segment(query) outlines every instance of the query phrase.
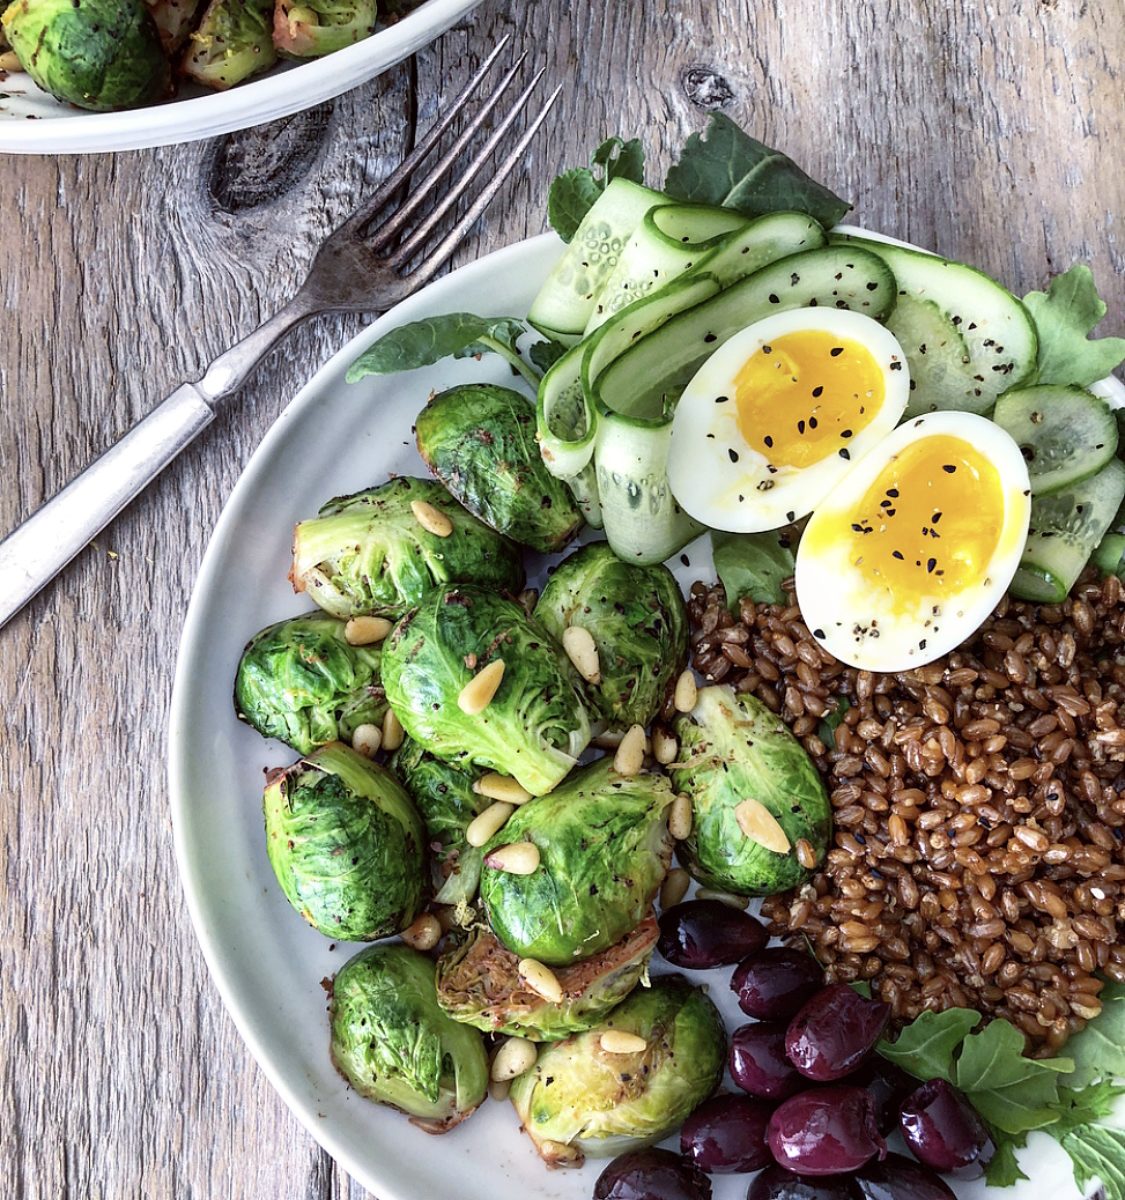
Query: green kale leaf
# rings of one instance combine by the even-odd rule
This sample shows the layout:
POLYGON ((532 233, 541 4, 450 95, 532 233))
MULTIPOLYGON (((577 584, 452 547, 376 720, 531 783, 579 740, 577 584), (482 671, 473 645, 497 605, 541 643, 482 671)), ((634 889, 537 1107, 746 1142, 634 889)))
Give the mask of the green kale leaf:
POLYGON ((564 172, 553 181, 548 194, 548 218, 551 225, 564 241, 570 242, 584 217, 612 179, 620 177, 641 185, 644 181, 644 151, 639 139, 624 140, 614 137, 603 142, 594 153, 591 167, 576 168, 564 172))
POLYGON ((514 341, 526 327, 515 317, 482 317, 469 313, 453 313, 405 324, 391 331, 376 341, 349 367, 346 378, 349 383, 357 382, 369 375, 385 375, 427 366, 449 356, 461 357, 496 347, 481 343, 481 339, 490 338, 511 348, 514 341))
POLYGON ((1046 293, 1033 291, 1024 296, 1024 303, 1034 319, 1039 337, 1037 382, 1041 384, 1076 384, 1084 386, 1106 377, 1125 360, 1125 339, 1113 337, 1092 339, 1087 336, 1106 313, 1106 305, 1099 296, 1089 266, 1077 264, 1052 280, 1046 293))

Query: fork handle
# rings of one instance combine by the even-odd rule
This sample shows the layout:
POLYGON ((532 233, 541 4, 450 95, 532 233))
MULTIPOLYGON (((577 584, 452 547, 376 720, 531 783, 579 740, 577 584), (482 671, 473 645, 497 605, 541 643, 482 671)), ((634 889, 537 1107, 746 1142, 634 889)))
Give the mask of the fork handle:
POLYGON ((0 542, 0 628, 19 611, 85 547, 135 496, 214 420, 216 413, 199 387, 188 382, 178 388, 60 492, 0 542))

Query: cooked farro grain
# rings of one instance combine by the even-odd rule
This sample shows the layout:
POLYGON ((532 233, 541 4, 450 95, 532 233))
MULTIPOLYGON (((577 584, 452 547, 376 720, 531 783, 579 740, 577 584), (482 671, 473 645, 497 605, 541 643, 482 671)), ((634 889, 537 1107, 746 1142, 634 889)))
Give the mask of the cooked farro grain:
POLYGON ((721 587, 694 585, 690 599, 695 669, 709 682, 722 681, 754 694, 786 720, 827 779, 835 818, 834 842, 820 871, 799 891, 767 899, 763 909, 776 934, 798 943, 808 938, 832 980, 868 979, 901 1023, 925 1010, 967 1005, 1009 1019, 1023 1029, 1038 1052, 1051 1053, 1099 1011, 1100 975, 1125 982, 1125 602, 1120 580, 1084 578, 1064 605, 1038 606, 1006 598, 973 639, 943 659, 914 671, 885 675, 844 667, 812 640, 790 591, 788 606, 741 603, 739 620, 729 614, 721 587), (834 734, 822 719, 836 710, 839 697, 850 704, 834 734))

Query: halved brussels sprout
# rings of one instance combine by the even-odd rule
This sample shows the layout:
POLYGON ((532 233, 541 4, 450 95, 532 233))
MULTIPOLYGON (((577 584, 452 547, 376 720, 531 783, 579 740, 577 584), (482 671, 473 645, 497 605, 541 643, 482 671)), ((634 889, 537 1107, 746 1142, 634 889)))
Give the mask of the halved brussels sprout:
POLYGON ((365 949, 348 961, 333 980, 330 1004, 331 1056, 334 1065, 360 1095, 410 1114, 414 1123, 430 1133, 444 1133, 464 1120, 480 1105, 488 1090, 488 1066, 483 1040, 479 1032, 448 1017, 437 1004, 432 959, 402 945, 379 945, 365 949))
POLYGON ((475 930, 465 942, 439 959, 437 973, 438 1000, 444 1010, 457 1020, 487 1032, 515 1035, 537 1041, 553 1041, 595 1026, 637 986, 643 976, 660 933, 658 923, 650 916, 618 943, 580 963, 561 968, 555 972, 563 991, 563 1001, 553 1004, 528 987, 519 974, 519 956, 506 949, 490 931, 475 930))
POLYGON ((769 895, 800 885, 811 873, 798 862, 796 844, 803 838, 819 861, 826 852, 831 829, 831 811, 825 787, 811 759, 780 718, 752 696, 734 693, 728 686, 701 688, 695 708, 674 722, 680 745, 678 761, 671 771, 674 788, 692 799, 693 825, 689 838, 680 844, 680 856, 693 876, 705 885, 744 895, 769 895))
POLYGON ((344 745, 335 742, 321 748, 285 770, 270 772, 263 798, 268 855, 280 886, 292 906, 324 935, 340 940, 361 941, 390 936, 410 924, 421 907, 424 878, 424 828, 407 794, 390 773, 344 745))
POLYGON ((669 865, 672 848, 667 819, 674 797, 666 778, 652 773, 623 777, 614 772, 610 758, 605 758, 579 769, 552 793, 522 806, 484 848, 481 894, 493 930, 505 946, 519 956, 533 958, 553 966, 565 966, 609 948, 642 921, 648 912, 669 865), (503 844, 532 841, 539 849, 540 865, 531 875, 518 875, 488 866, 489 854, 503 844))
POLYGON ((407 738, 392 761, 392 768, 412 797, 425 824, 434 877, 435 903, 450 905, 471 902, 476 894, 480 878, 482 854, 480 849, 469 845, 466 838, 468 826, 477 815, 492 804, 491 800, 472 791, 475 775, 429 755, 414 739, 407 738))
POLYGON ((534 402, 510 389, 488 384, 467 384, 434 395, 415 421, 419 453, 442 483, 468 509, 488 525, 516 541, 542 553, 556 553, 576 535, 584 521, 566 484, 552 475, 545 467, 536 438, 536 412, 534 402))
POLYGON ((369 37, 376 30, 377 0, 277 0, 274 13, 273 34, 274 44, 283 55, 297 58, 318 57, 331 53, 369 37))
POLYGON ((560 564, 544 588, 533 615, 560 641, 568 625, 583 628, 592 635, 599 654, 600 682, 586 686, 591 701, 602 717, 613 726, 647 725, 658 712, 670 682, 678 676, 687 660, 688 622, 680 588, 671 572, 663 564, 642 566, 622 562, 606 543, 594 543, 578 549, 560 564))
POLYGON ((608 1157, 658 1141, 670 1133, 715 1090, 722 1076, 726 1055, 726 1036, 721 1018, 712 1001, 678 975, 655 979, 650 987, 636 990, 596 1028, 542 1048, 535 1066, 512 1082, 510 1097, 523 1126, 548 1165, 580 1165, 584 1157, 608 1157), (623 1053, 602 1046, 602 1037, 611 1030, 632 1034, 644 1039, 646 1049, 623 1053))
POLYGON ((345 637, 345 622, 318 611, 271 625, 254 636, 244 650, 236 676, 234 700, 237 714, 264 736, 281 739, 303 755, 331 741, 350 742, 357 727, 363 724, 381 724, 388 707, 379 677, 380 645, 352 646, 345 637))
POLYGON ((415 610, 398 622, 383 648, 382 673, 387 697, 405 730, 431 753, 448 761, 483 766, 513 777, 534 796, 548 792, 566 776, 590 740, 589 721, 572 666, 544 629, 519 605, 481 587, 440 587, 429 591, 415 610), (482 712, 467 713, 458 705, 463 691, 479 672, 499 660, 504 664, 500 684, 482 712))
POLYGON ((273 0, 209 0, 197 30, 191 33, 181 64, 182 73, 200 83, 218 90, 225 90, 274 65, 277 57, 271 34, 273 0))
POLYGON ((334 499, 320 509, 319 517, 297 524, 294 535, 294 556, 291 577, 295 591, 306 591, 317 606, 341 618, 368 613, 398 618, 434 586, 455 582, 469 582, 500 591, 519 591, 525 578, 519 548, 468 513, 438 482, 401 476, 368 491, 334 499), (453 532, 443 537, 422 526, 412 507, 414 501, 429 505, 450 521, 453 532))

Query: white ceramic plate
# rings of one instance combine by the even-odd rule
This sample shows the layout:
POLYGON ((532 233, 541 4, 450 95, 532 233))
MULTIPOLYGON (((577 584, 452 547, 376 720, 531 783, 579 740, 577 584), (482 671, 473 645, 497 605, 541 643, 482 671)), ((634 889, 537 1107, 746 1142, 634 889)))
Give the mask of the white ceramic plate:
POLYGON ((25 73, 11 73, 0 84, 0 152, 37 154, 86 153, 139 149, 193 141, 247 128, 309 108, 361 84, 415 53, 476 7, 482 0, 427 0, 413 12, 361 42, 320 59, 280 64, 262 76, 222 93, 185 83, 178 98, 138 109, 109 113, 90 113, 60 102, 38 89, 25 73))
MULTIPOLYGON (((278 889, 265 853, 260 802, 263 767, 288 764, 295 756, 279 742, 267 743, 234 717, 231 696, 236 665, 245 642, 261 627, 309 608, 287 584, 292 526, 331 497, 380 483, 392 472, 426 474, 413 446, 411 424, 431 391, 474 379, 513 383, 508 369, 498 361, 457 360, 401 376, 345 385, 345 370, 361 351, 394 326, 429 315, 465 310, 497 315, 524 314, 561 246, 549 235, 507 248, 443 278, 365 330, 323 367, 288 407, 259 447, 225 507, 201 568, 182 638, 170 723, 170 780, 177 856, 192 918, 209 967, 232 1017, 255 1058, 303 1125, 351 1174, 382 1200, 426 1200, 455 1194, 461 1200, 588 1200, 602 1163, 592 1162, 580 1171, 546 1171, 521 1133, 510 1105, 488 1102, 472 1119, 438 1139, 417 1130, 400 1115, 364 1100, 346 1087, 329 1062, 323 978, 336 972, 358 947, 332 944, 297 917, 278 889)), ((957 1185, 964 1199, 1078 1200, 1067 1159, 1054 1141, 1037 1133, 1022 1158, 1035 1183, 991 1194, 979 1184, 957 1185)), ((692 974, 693 981, 707 984, 732 1026, 743 1023, 728 987, 729 969, 692 974)), ((682 583, 713 578, 705 539, 686 549, 692 567, 676 569, 682 583)), ((743 1200, 747 1176, 715 1177, 715 1200, 743 1200)))

